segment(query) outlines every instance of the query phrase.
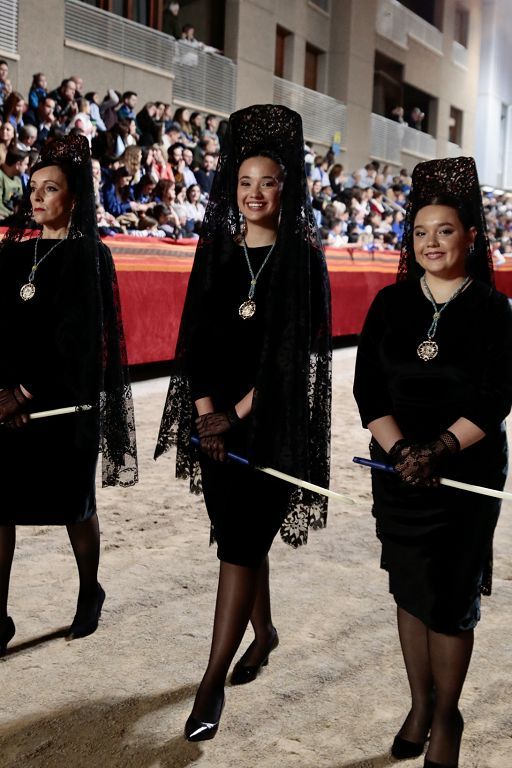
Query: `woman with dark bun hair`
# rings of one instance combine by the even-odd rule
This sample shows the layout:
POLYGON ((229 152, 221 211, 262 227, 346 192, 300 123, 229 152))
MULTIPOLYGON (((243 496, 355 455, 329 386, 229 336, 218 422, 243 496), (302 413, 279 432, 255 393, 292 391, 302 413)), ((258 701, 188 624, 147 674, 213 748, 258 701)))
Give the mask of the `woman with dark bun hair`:
POLYGON ((115 270, 110 252, 100 241, 97 233, 90 151, 86 137, 73 135, 46 143, 38 163, 32 168, 27 196, 0 247, 0 324, 4 331, 0 345, 0 474, 1 478, 0 539, 0 655, 16 632, 7 611, 8 589, 15 544, 16 525, 66 525, 76 560, 80 584, 76 613, 68 633, 68 639, 83 637, 96 631, 105 594, 97 579, 100 543, 99 525, 96 511, 95 474, 99 448, 103 455, 103 485, 132 485, 137 479, 134 421, 115 270), (72 412, 35 419, 30 415, 64 408, 72 412), (25 239, 29 225, 35 223, 31 238, 25 239))
POLYGON ((274 478, 225 460, 228 450, 248 458, 254 465, 269 466, 324 486, 329 482, 330 396, 330 307, 327 271, 307 195, 301 118, 283 106, 254 106, 233 114, 206 210, 184 308, 176 356, 178 368, 171 380, 157 447, 157 455, 177 443, 177 476, 190 478, 192 491, 203 491, 220 562, 219 580, 210 658, 185 729, 186 739, 197 741, 215 737, 224 701, 224 680, 250 620, 256 636, 233 670, 232 685, 252 682, 279 641, 271 616, 268 552, 279 529, 284 540, 295 547, 306 542, 309 527, 323 527, 327 515, 324 501, 274 478), (199 435, 200 451, 189 444, 192 434, 199 435))
POLYGON ((480 596, 491 591, 493 535, 500 509, 500 500, 439 485, 439 475, 499 490, 504 487, 507 469, 507 446, 504 422, 512 403, 512 315, 507 298, 494 289, 493 270, 476 167, 471 157, 424 162, 415 167, 408 205, 397 283, 380 291, 369 310, 359 344, 354 389, 363 424, 372 434, 370 449, 373 459, 394 465, 395 475, 372 470, 373 510, 382 547, 381 565, 389 572, 389 586, 397 605, 398 630, 411 692, 412 706, 392 745, 392 756, 405 759, 421 755, 428 744, 424 768, 453 768, 457 766, 464 722, 457 707, 471 658, 474 630, 480 618, 480 596))

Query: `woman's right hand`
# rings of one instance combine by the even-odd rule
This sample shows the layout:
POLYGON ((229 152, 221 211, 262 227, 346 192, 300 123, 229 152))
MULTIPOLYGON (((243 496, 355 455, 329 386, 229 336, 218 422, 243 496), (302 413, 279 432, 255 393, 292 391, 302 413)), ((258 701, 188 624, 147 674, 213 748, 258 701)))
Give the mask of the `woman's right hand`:
POLYGON ((201 438, 200 443, 200 449, 211 459, 215 461, 226 461, 226 456, 224 438, 220 435, 212 435, 201 438))

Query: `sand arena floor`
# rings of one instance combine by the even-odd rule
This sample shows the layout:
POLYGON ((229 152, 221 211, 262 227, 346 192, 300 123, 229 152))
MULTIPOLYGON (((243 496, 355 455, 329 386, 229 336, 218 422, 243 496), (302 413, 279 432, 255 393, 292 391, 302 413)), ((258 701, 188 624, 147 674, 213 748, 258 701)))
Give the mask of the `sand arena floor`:
MULTIPOLYGON (((311 534, 309 545, 296 552, 276 539, 271 556, 274 619, 282 641, 264 672, 249 686, 226 689, 226 705, 219 733, 214 741, 195 745, 184 742, 181 732, 207 659, 216 586, 217 562, 214 549, 208 549, 208 526, 202 500, 191 496, 185 484, 174 479, 171 453, 154 463, 152 456, 167 384, 160 379, 135 386, 141 482, 135 489, 103 489, 98 495, 103 541, 101 579, 108 594, 99 631, 89 638, 67 644, 61 634, 73 617, 78 583, 66 532, 55 527, 19 529, 9 608, 18 628, 9 654, 0 662, 0 768, 346 768, 384 768, 395 763, 389 755, 391 741, 408 709, 406 680, 394 624, 394 605, 387 591, 387 576, 378 568, 379 548, 370 511, 369 472, 350 463, 354 454, 367 455, 368 435, 361 429, 351 393, 354 350, 336 352, 334 369, 333 488, 350 494, 360 505, 331 504, 327 530, 311 534)), ((466 722, 460 768, 510 768, 512 761, 512 506, 504 504, 496 538, 494 595, 484 600, 483 619, 477 631, 475 653, 461 703, 466 722)), ((422 765, 422 758, 403 763, 414 768, 422 765)))

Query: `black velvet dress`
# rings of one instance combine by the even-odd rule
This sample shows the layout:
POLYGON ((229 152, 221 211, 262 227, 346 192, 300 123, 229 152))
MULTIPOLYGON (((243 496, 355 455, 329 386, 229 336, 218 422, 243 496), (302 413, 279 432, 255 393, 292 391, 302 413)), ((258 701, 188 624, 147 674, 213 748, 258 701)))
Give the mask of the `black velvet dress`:
MULTIPOLYGON (((193 401, 210 395, 217 410, 224 410, 236 404, 254 387, 264 332, 264 308, 268 291, 270 268, 268 263, 258 279, 254 299, 257 307, 255 315, 245 320, 239 316, 238 307, 247 299, 250 277, 242 248, 235 248, 217 269, 215 286, 207 298, 202 313, 202 321, 198 326, 190 346, 187 361, 191 381, 193 401)), ((286 515, 291 488, 287 483, 232 462, 215 462, 201 454, 201 467, 203 492, 213 534, 217 542, 219 560, 250 567, 257 567, 267 554, 286 515)), ((247 433, 250 417, 226 437, 226 449, 247 458, 247 433)), ((256 275, 270 249, 264 248, 248 248, 252 269, 256 275)))
MULTIPOLYGON (((512 402, 512 314, 506 297, 476 280, 442 312, 437 331, 438 356, 427 363, 419 359, 415 350, 426 338, 432 319, 432 306, 415 279, 394 284, 380 291, 371 307, 359 342, 354 391, 364 426, 382 416, 393 415, 407 440, 421 442, 433 439, 463 416, 487 433, 484 439, 446 460, 439 472, 445 477, 502 490, 507 470, 507 447, 504 421, 512 402)), ((417 489, 406 486, 394 475, 371 470, 377 533, 382 543, 382 567, 389 571, 390 589, 398 605, 436 631, 450 634, 474 627, 480 616, 480 593, 490 593, 492 566, 492 540, 500 509, 499 500, 441 486, 436 489, 417 489)), ((374 439, 369 447, 373 458, 386 462, 389 458, 374 439)))
MULTIPOLYGON (((36 293, 30 301, 22 301, 19 288, 27 282, 34 258, 34 240, 7 247, 0 254, 0 325, 2 329, 0 363, 0 387, 10 387, 22 384, 33 396, 31 411, 35 412, 83 404, 96 404, 101 356, 99 345, 99 307, 94 295, 96 262, 83 246, 77 247, 77 240, 63 240, 38 267, 35 279, 36 293)), ((99 444, 99 420, 96 408, 88 413, 64 415, 34 420, 20 430, 0 426, 0 464, 1 488, 0 524, 69 524, 87 519, 95 513, 95 474, 99 444)), ((38 247, 38 258, 42 257, 58 240, 41 240, 38 247)))

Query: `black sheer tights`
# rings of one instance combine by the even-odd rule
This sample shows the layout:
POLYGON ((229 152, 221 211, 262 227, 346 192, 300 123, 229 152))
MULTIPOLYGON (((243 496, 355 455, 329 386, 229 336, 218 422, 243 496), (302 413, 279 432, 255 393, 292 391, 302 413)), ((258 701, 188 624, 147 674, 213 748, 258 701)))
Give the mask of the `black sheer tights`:
POLYGON ((7 609, 9 588, 10 576, 15 547, 16 537, 15 525, 0 526, 0 623, 7 617, 7 609))
POLYGON ((411 692, 412 707, 399 733, 402 738, 419 743, 425 740, 431 724, 431 733, 427 757, 432 761, 448 765, 457 763, 461 732, 458 704, 469 665, 473 646, 473 630, 467 631, 454 635, 441 634, 428 629, 421 621, 399 607, 397 613, 399 635, 411 692))
POLYGON ((213 723, 219 719, 221 712, 224 685, 229 668, 250 620, 255 632, 255 640, 248 649, 251 653, 244 660, 247 665, 258 663, 266 655, 265 651, 273 632, 270 610, 269 579, 269 566, 267 557, 260 567, 252 568, 235 565, 221 561, 211 649, 208 665, 196 695, 192 715, 198 719, 213 723))
POLYGON ((96 614, 98 595, 98 583, 97 579, 100 553, 100 534, 98 516, 95 514, 88 520, 66 526, 77 565, 79 577, 79 591, 76 614, 76 620, 80 622, 87 621, 96 614))

